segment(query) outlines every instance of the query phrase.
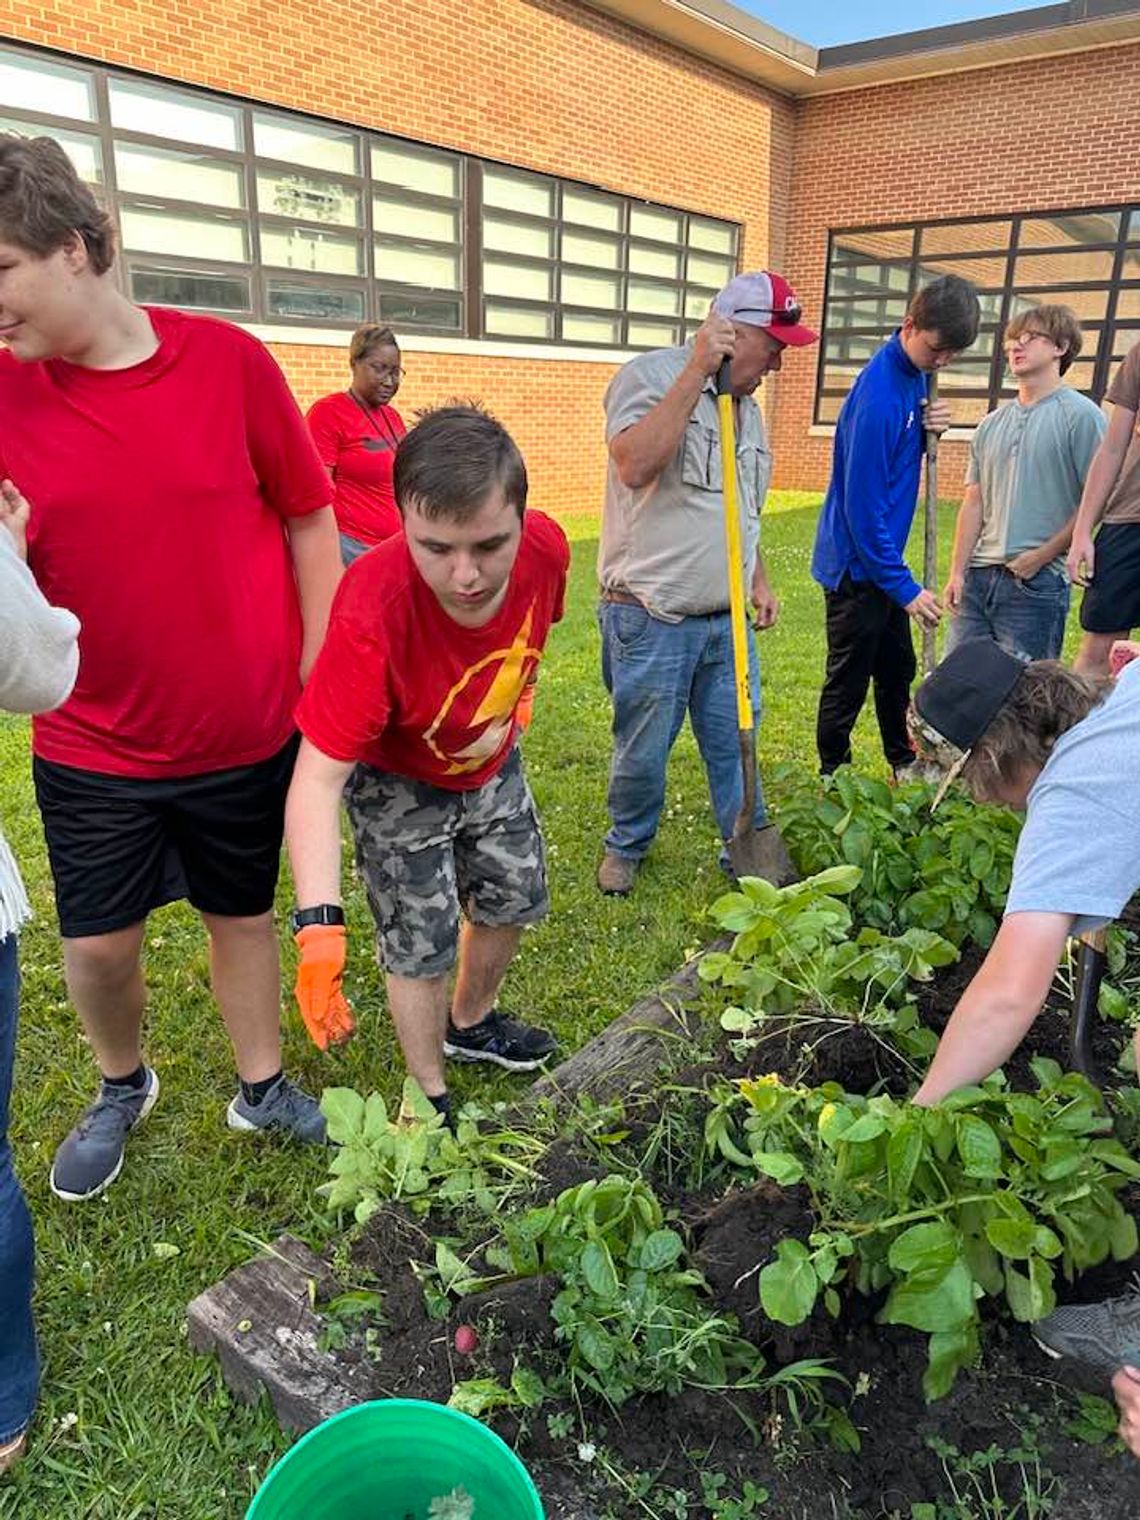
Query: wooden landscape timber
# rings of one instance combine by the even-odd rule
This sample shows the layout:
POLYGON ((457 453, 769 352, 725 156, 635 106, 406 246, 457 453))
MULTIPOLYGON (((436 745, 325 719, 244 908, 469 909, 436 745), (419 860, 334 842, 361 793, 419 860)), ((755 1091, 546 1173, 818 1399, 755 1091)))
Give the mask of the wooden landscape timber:
POLYGON ((187 1315, 190 1346, 200 1353, 218 1355, 227 1387, 243 1402, 256 1402, 263 1390, 268 1393, 277 1419, 284 1430, 303 1432, 362 1399, 352 1384, 351 1373, 318 1346, 321 1321, 313 1307, 315 1298, 326 1292, 331 1281, 327 1266, 304 1244, 286 1233, 277 1239, 265 1254, 235 1269, 192 1301, 187 1315))
POLYGON ((684 963, 664 985, 638 1001, 572 1055, 534 1082, 531 1095, 565 1105, 584 1095, 600 1101, 622 1095, 651 1076, 660 1066, 677 1061, 677 1039, 692 1039, 701 1017, 695 1005, 702 987, 696 970, 702 955, 709 950, 723 951, 732 941, 724 935, 684 963))

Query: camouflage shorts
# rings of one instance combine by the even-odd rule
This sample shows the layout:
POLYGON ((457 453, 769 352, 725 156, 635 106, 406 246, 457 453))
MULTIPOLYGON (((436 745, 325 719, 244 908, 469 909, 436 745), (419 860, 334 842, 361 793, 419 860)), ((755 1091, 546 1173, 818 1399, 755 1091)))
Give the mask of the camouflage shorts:
POLYGON ((459 793, 358 765, 346 788, 345 797, 356 843, 356 857, 376 926, 378 956, 387 972, 423 979, 443 974, 456 963, 460 909, 474 924, 522 926, 540 921, 548 911, 544 845, 533 801, 516 748, 501 771, 479 789, 459 793))

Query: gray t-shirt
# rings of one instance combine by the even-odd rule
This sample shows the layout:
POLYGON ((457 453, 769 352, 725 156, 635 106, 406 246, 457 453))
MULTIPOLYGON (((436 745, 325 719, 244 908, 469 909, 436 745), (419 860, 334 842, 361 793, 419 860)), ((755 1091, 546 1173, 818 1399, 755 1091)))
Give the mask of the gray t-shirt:
MULTIPOLYGON (((982 528, 970 562, 974 566, 1002 564, 1024 551, 1037 548, 1065 525, 1077 509, 1088 468, 1107 426, 1101 409, 1082 394, 1064 385, 1029 406, 1013 399, 985 417, 974 432, 966 478, 967 484, 979 484, 982 500, 982 528)), ((1064 569, 1063 553, 1053 562, 1059 571, 1064 569)))
MULTIPOLYGON (((598 574, 602 590, 624 590, 637 596, 654 617, 674 623, 685 616, 725 611, 729 604, 722 489, 723 483, 715 383, 710 377, 699 398, 678 451, 654 482, 636 491, 623 485, 610 458, 598 559, 598 574)), ((612 379, 605 396, 607 442, 643 418, 662 399, 681 374, 692 348, 686 346, 647 352, 628 362, 612 379)), ((771 461, 762 416, 753 397, 736 401, 737 481, 746 577, 751 575, 759 539, 759 516, 771 476, 771 461)))
POLYGON ((1140 886, 1140 660, 1125 667, 1109 697, 1059 740, 1028 796, 1026 821, 1017 848, 1005 915, 1026 911, 1074 914, 1073 934, 1081 934, 1113 920, 1140 886))

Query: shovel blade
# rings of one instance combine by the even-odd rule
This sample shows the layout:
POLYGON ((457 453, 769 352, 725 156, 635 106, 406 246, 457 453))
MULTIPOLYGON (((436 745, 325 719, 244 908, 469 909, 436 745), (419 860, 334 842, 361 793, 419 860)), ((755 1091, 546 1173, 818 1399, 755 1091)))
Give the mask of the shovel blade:
POLYGON ((1095 1085, 1100 1086, 1101 1080, 1093 1052, 1093 1031, 1097 1015, 1100 989, 1104 974, 1106 961, 1103 930, 1081 938, 1077 961, 1076 982, 1069 1034, 1069 1059, 1071 1068, 1079 1072, 1095 1085))
POLYGON ((728 845, 729 857, 735 878, 757 877, 770 882, 777 887, 787 885, 799 879, 781 835, 775 825, 770 824, 760 828, 748 828, 734 834, 728 845))

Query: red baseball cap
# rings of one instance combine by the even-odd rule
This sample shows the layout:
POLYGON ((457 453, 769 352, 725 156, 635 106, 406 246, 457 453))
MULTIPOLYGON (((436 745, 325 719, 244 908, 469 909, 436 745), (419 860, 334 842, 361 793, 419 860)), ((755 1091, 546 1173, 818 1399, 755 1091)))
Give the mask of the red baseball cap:
POLYGON ((713 309, 720 315, 743 324, 758 326, 783 343, 793 346, 805 346, 818 341, 818 333, 800 323, 801 307, 794 289, 781 275, 767 270, 741 274, 733 278, 713 300, 713 309))

